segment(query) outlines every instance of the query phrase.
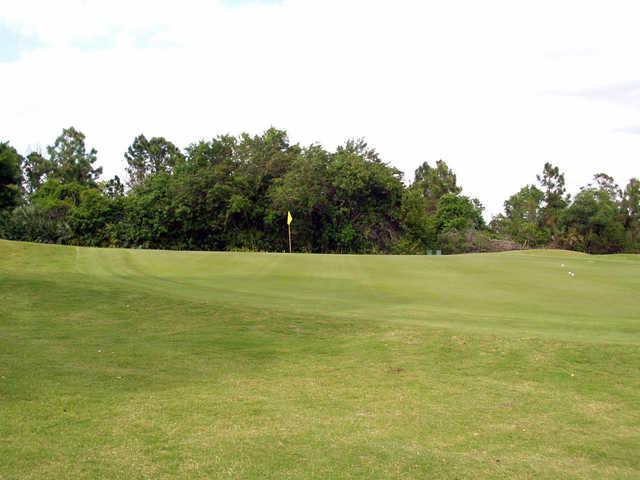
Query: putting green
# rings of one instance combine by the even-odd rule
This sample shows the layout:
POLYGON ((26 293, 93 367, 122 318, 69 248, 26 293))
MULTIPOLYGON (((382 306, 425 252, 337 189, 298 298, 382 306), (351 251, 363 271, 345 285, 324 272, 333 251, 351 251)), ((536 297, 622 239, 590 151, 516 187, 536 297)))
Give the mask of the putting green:
POLYGON ((640 257, 631 255, 592 256, 560 251, 535 251, 431 257, 172 252, 64 247, 0 241, 0 478, 640 478, 640 257))

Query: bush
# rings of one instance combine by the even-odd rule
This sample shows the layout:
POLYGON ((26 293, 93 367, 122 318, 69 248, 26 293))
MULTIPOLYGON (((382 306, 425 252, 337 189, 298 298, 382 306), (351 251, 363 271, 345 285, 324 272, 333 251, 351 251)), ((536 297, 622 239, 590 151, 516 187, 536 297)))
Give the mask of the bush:
POLYGON ((438 237, 438 241, 444 253, 449 254, 477 252, 487 252, 492 250, 492 246, 491 241, 486 234, 473 228, 469 228, 464 230, 450 229, 442 233, 438 237))
POLYGON ((72 238, 72 231, 67 223, 65 218, 54 211, 35 205, 28 205, 16 208, 10 214, 6 215, 0 221, 0 235, 4 238, 11 240, 16 240, 47 243, 66 243, 72 238))
POLYGON ((414 238, 410 235, 403 235, 392 246, 391 251, 392 254, 401 255, 423 255, 427 253, 427 249, 425 247, 423 242, 414 238))

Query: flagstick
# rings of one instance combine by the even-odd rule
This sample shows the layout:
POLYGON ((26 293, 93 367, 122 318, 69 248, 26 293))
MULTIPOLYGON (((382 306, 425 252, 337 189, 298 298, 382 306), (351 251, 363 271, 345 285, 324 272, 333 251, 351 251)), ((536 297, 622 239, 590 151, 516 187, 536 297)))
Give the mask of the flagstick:
POLYGON ((289 243, 289 253, 292 253, 291 238, 291 231, 290 224, 288 224, 289 243))

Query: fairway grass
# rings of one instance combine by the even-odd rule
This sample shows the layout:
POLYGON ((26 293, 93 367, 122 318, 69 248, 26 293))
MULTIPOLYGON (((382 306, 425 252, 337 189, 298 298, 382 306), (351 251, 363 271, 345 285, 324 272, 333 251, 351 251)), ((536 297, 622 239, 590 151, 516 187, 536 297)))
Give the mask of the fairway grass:
POLYGON ((178 252, 78 248, 0 241, 0 479, 193 478, 431 478, 640 479, 640 257, 629 255, 591 256, 561 251, 534 251, 452 256, 377 256, 178 252))

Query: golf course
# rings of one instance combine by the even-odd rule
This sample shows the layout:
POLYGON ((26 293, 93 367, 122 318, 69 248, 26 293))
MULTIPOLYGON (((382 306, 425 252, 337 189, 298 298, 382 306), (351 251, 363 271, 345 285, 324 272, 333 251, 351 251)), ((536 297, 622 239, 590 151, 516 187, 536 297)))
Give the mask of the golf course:
POLYGON ((640 255, 589 255, 555 249, 443 256, 346 255, 192 252, 90 248, 0 241, 0 479, 330 478, 533 479, 640 479, 640 255))

